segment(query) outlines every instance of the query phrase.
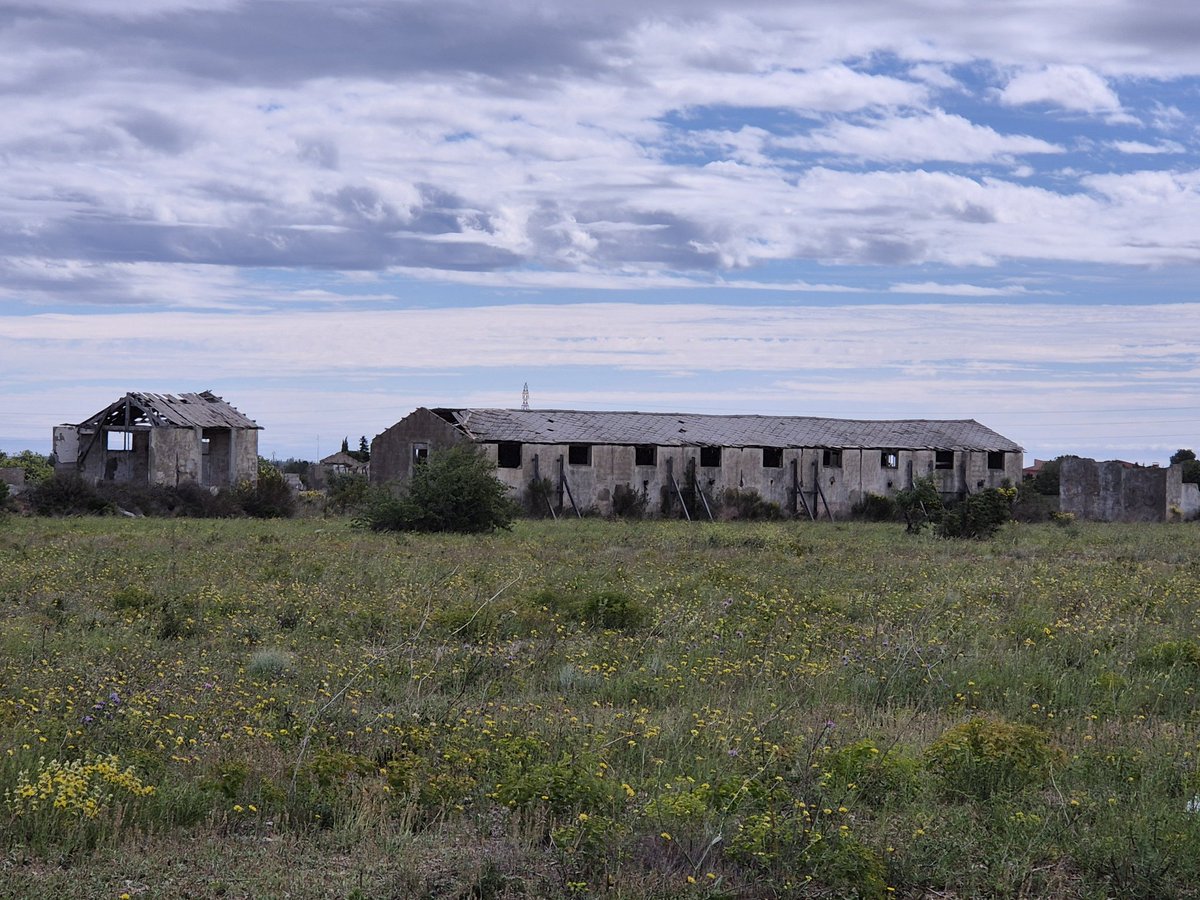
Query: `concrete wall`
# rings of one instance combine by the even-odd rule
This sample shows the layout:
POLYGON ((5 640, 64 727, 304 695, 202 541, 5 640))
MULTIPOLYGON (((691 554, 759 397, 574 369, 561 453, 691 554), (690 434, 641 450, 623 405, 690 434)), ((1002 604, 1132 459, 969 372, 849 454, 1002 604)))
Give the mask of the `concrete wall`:
POLYGON ((180 428, 137 426, 130 432, 131 450, 108 450, 106 432, 92 441, 93 433, 71 426, 56 426, 53 435, 56 470, 76 471, 87 480, 174 486, 188 482, 196 482, 207 486, 230 487, 242 481, 257 482, 257 430, 180 428), (81 465, 76 462, 80 450, 88 451, 81 465), (203 436, 209 438, 208 453, 204 453, 203 436))
POLYGON ((1186 483, 1182 482, 1183 466, 1177 463, 1168 469, 1166 503, 1168 520, 1175 519, 1191 520, 1200 517, 1200 485, 1192 483, 1186 483))
POLYGON ((455 428, 427 409, 420 408, 375 437, 371 443, 370 482, 375 485, 380 485, 407 480, 411 474, 416 449, 421 446, 431 450, 440 450, 466 442, 466 438, 455 428))
MULTIPOLYGON (((803 505, 794 493, 797 485, 810 507, 824 515, 825 503, 836 517, 844 517, 869 493, 887 496, 911 485, 914 478, 929 474, 948 496, 1019 481, 1022 463, 1020 453, 1004 454, 1004 469, 988 469, 986 452, 956 452, 953 470, 934 470, 935 451, 896 451, 894 468, 884 467, 881 450, 843 450, 840 466, 825 464, 823 449, 782 449, 779 467, 764 466, 764 448, 721 448, 720 466, 702 466, 700 447, 657 447, 655 466, 637 466, 635 447, 626 445, 591 445, 590 465, 571 465, 569 445, 526 444, 521 447, 521 468, 497 468, 496 475, 512 488, 517 499, 524 499, 534 475, 550 479, 557 500, 560 466, 577 505, 606 514, 612 511, 613 490, 621 484, 648 496, 647 512, 681 516, 678 496, 670 479, 673 475, 693 516, 697 514, 690 473, 710 502, 729 489, 757 492, 765 500, 776 503, 786 512, 805 515, 803 505)), ((498 444, 481 445, 489 459, 498 463, 498 444)))
POLYGON ((255 429, 232 429, 233 447, 231 454, 231 467, 230 484, 234 485, 244 481, 256 485, 258 476, 259 444, 259 431, 255 429))
POLYGON ((1082 519, 1113 522, 1160 522, 1169 519, 1171 504, 1181 505, 1184 501, 1181 478, 1181 468, 1129 467, 1118 461, 1099 462, 1084 458, 1063 458, 1060 473, 1060 509, 1082 519))
POLYGON ((80 447, 79 443, 81 438, 80 430, 77 426, 65 424, 56 426, 52 429, 52 458, 56 471, 60 469, 74 472, 80 447))

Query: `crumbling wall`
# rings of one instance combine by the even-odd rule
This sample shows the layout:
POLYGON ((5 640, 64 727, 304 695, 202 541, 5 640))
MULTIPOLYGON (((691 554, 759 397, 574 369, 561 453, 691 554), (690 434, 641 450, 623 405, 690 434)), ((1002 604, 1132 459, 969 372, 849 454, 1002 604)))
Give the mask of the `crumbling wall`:
POLYGON ((52 431, 52 458, 56 471, 76 471, 81 438, 78 426, 67 424, 55 426, 52 431))
POLYGON ((201 483, 203 473, 200 435, 197 429, 187 428, 156 428, 151 431, 148 481, 152 484, 174 486, 189 482, 201 483))
MULTIPOLYGON (((416 450, 421 447, 428 451, 442 450, 468 441, 464 435, 444 420, 426 408, 420 408, 375 437, 371 444, 371 456, 369 478, 372 485, 383 485, 407 480, 411 475, 416 450)), ((492 460, 496 456, 493 449, 492 460)))
POLYGON ((238 429, 230 431, 232 440, 230 485, 235 486, 242 482, 257 483, 258 473, 258 451, 259 431, 255 429, 238 429))
POLYGON ((1200 517, 1200 485, 1192 483, 1186 483, 1182 482, 1183 467, 1180 463, 1170 466, 1167 477, 1167 495, 1166 499, 1167 515, 1169 519, 1191 520, 1200 517))
POLYGON ((1098 462, 1093 459, 1068 457, 1062 460, 1060 474, 1060 510, 1081 519, 1111 522, 1161 522, 1168 518, 1171 493, 1169 487, 1171 471, 1165 468, 1149 467, 1130 467, 1119 461, 1098 462))

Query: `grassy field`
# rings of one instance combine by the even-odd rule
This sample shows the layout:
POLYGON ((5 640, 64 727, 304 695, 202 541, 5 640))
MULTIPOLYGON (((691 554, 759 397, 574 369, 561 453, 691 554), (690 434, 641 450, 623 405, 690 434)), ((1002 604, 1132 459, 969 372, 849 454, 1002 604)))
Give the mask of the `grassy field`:
POLYGON ((1010 525, 990 543, 943 541, 888 525, 520 522, 512 532, 481 538, 379 535, 352 530, 344 521, 0 519, 0 789, 4 790, 0 897, 390 897, 1168 897, 1200 894, 1198 738, 1200 533, 1194 526, 1010 525))

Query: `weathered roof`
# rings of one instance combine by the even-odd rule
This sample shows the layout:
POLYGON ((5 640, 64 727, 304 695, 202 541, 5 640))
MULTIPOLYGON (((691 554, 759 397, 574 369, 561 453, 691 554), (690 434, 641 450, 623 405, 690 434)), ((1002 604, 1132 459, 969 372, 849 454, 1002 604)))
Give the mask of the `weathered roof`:
POLYGON ((334 466, 357 467, 365 467, 366 463, 344 451, 339 451, 328 456, 320 460, 320 465, 334 466))
POLYGON ((853 420, 810 417, 778 417, 755 415, 711 415, 664 413, 499 409, 434 409, 436 413, 477 442, 508 441, 527 443, 650 444, 661 446, 709 446, 744 447, 936 449, 1021 452, 1023 447, 973 420, 853 420))
POLYGON ((222 399, 208 391, 197 393, 186 393, 175 395, 144 392, 131 392, 79 425, 124 425, 124 413, 127 402, 130 410, 130 423, 160 427, 186 427, 260 429, 259 425, 222 399))

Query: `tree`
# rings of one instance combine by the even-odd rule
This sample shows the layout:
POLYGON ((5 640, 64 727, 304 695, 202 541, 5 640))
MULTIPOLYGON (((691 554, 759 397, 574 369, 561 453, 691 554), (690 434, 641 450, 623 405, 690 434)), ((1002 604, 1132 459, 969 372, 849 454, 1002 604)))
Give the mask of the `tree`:
POLYGON ((1045 463, 1040 471, 1032 480, 1032 487, 1038 493, 1046 495, 1057 496, 1060 492, 1060 480, 1061 464, 1064 459, 1077 458, 1073 455, 1068 454, 1057 457, 1045 463))
POLYGON ((465 445, 430 453, 425 464, 416 468, 410 481, 398 496, 387 490, 376 491, 369 500, 363 514, 356 523, 378 531, 402 531, 480 533, 510 528, 516 513, 516 505, 509 496, 508 486, 494 476, 494 466, 472 446, 465 445))
POLYGON ((54 475, 54 468, 48 457, 42 455, 29 450, 25 450, 13 456, 9 456, 0 450, 0 466, 20 468, 25 471, 25 478, 27 483, 33 485, 39 484, 48 480, 54 475))
POLYGON ((912 488, 897 490, 894 499, 896 508, 901 511, 906 523, 906 532, 919 533, 926 524, 939 522, 944 510, 943 503, 932 476, 926 476, 915 479, 912 488))
POLYGON ((1179 449, 1169 458, 1172 465, 1178 464, 1182 465, 1182 481, 1186 483, 1195 483, 1200 484, 1200 461, 1197 460, 1195 452, 1189 449, 1179 449))
POLYGON ((343 438, 343 440, 341 443, 340 452, 349 454, 348 436, 343 438))
POLYGON ((369 462, 370 458, 370 445, 365 435, 360 437, 359 446, 357 457, 361 462, 369 462))

